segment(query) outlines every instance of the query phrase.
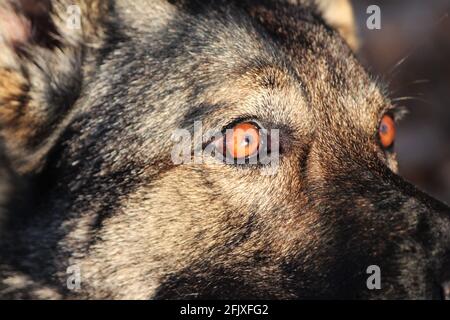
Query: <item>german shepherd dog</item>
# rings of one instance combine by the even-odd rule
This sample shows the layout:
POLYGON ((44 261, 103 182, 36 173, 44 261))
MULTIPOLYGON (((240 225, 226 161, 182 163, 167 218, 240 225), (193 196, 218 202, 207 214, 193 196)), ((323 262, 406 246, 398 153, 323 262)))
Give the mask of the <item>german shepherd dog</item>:
POLYGON ((8 299, 229 299, 445 299, 445 285, 450 278, 450 208, 423 193, 398 176, 394 149, 395 123, 401 113, 390 101, 384 86, 370 76, 354 55, 357 47, 350 4, 339 0, 139 0, 3 0, 0 5, 0 131, 1 138, 0 203, 1 220, 0 297, 8 299), (174 132, 182 128, 194 134, 197 122, 206 130, 219 133, 213 140, 201 139, 201 149, 214 145, 216 154, 223 152, 234 161, 220 161, 209 155, 202 162, 174 162, 174 132), (248 161, 262 148, 271 153, 278 143, 278 164, 273 174, 265 174, 268 164, 248 161), (259 132, 277 129, 278 141, 262 140, 259 132), (376 271, 378 285, 370 286, 371 269, 376 271))

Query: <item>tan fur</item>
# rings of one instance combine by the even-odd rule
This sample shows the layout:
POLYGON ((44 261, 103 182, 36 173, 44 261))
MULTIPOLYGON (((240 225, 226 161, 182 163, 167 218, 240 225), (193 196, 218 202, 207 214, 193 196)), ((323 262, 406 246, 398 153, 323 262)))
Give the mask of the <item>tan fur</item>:
MULTIPOLYGON (((383 297, 427 297, 425 284, 416 290, 412 285, 417 274, 428 274, 427 253, 442 250, 437 241, 427 242, 417 238, 420 214, 439 214, 439 208, 423 195, 415 198, 413 190, 388 168, 396 168, 395 155, 381 147, 377 134, 381 116, 391 107, 380 85, 364 69, 344 40, 355 46, 350 12, 345 2, 302 0, 293 2, 219 1, 116 0, 112 11, 107 1, 79 1, 83 11, 83 29, 75 31, 66 30, 64 5, 70 1, 53 1, 55 32, 59 49, 52 43, 25 42, 23 50, 34 54, 28 57, 9 44, 1 60, 0 118, 3 123, 0 132, 16 144, 27 137, 31 145, 15 145, 6 149, 17 167, 18 159, 28 159, 18 167, 35 178, 32 205, 12 231, 9 247, 1 248, 1 258, 12 260, 2 263, 19 267, 0 266, 0 294, 14 297, 143 299, 192 298, 240 298, 383 297), (225 163, 206 154, 200 163, 175 164, 170 157, 174 142, 170 137, 180 128, 192 132, 195 120, 202 122, 204 132, 221 133, 238 121, 253 121, 268 129, 280 129, 282 150, 276 172, 264 165, 240 165, 225 163), (386 291, 379 294, 365 290, 365 267, 379 262, 386 271, 386 291), (82 284, 79 291, 67 290, 68 266, 80 267, 82 284), (397 266, 413 276, 398 278, 397 266), (340 28, 344 39, 329 26, 340 28), (26 108, 26 115, 20 115, 19 108, 26 108), (324 16, 317 12, 318 3, 324 16), (385 239, 398 239, 389 244, 385 239)), ((430 234, 446 234, 450 221, 430 226, 430 234)), ((210 142, 202 141, 192 147, 199 149, 210 142)))
POLYGON ((62 105, 49 105, 46 95, 50 86, 63 86, 52 76, 64 72, 68 78, 72 72, 79 72, 88 75, 95 71, 91 64, 81 65, 81 55, 89 62, 91 52, 102 46, 102 42, 105 36, 105 23, 109 18, 110 2, 91 0, 70 1, 62 0, 52 2, 52 19, 57 29, 58 35, 52 35, 62 44, 57 48, 46 48, 32 39, 31 24, 26 15, 46 15, 51 2, 45 1, 38 5, 27 0, 8 0, 0 5, 0 15, 5 19, 0 25, 4 27, 0 31, 0 47, 1 51, 0 60, 0 134, 5 140, 5 146, 9 151, 15 167, 18 171, 25 173, 37 169, 41 164, 47 148, 43 143, 48 134, 47 132, 54 124, 55 119, 63 117, 68 114, 68 110, 59 110, 62 105), (82 26, 80 30, 68 28, 68 5, 78 5, 82 12, 81 20, 82 26), (11 29, 19 30, 19 35, 12 38, 11 29))
POLYGON ((352 49, 356 51, 359 46, 359 42, 356 33, 356 29, 353 12, 353 9, 349 0, 317 0, 319 7, 322 11, 325 19, 332 27, 336 28, 347 42, 352 49))
POLYGON ((19 74, 10 70, 0 70, 0 125, 3 129, 0 133, 7 143, 9 142, 22 147, 32 138, 39 123, 39 119, 32 117, 32 113, 29 109, 34 107, 28 95, 28 85, 25 78, 19 74))

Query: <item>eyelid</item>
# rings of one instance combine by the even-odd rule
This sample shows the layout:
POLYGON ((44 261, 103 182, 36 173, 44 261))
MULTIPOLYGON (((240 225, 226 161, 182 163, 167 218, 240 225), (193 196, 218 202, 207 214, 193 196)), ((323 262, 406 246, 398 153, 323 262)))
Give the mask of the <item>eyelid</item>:
MULTIPOLYGON (((215 129, 210 129, 209 133, 210 132, 214 133, 211 136, 217 137, 225 135, 227 130, 232 129, 237 125, 244 122, 253 123, 258 127, 258 130, 266 130, 261 124, 261 122, 253 117, 241 117, 235 119, 223 126, 219 128, 215 129)), ((216 139, 212 138, 202 144, 203 149, 211 143, 213 143, 216 139)))
POLYGON ((378 123, 379 122, 380 122, 385 115, 390 115, 394 120, 397 123, 401 120, 409 113, 409 108, 403 105, 400 105, 402 106, 390 104, 385 108, 383 109, 379 117, 378 123))
POLYGON ((227 130, 232 129, 236 126, 242 123, 251 123, 255 125, 258 129, 259 130, 265 130, 260 121, 254 118, 247 117, 249 118, 243 117, 245 118, 240 118, 236 119, 229 123, 221 129, 222 134, 225 134, 227 130))

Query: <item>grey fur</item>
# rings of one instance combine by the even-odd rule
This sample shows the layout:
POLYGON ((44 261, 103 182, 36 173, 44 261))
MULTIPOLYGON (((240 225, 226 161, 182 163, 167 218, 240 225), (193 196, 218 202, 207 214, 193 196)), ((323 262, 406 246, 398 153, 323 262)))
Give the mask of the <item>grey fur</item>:
MULTIPOLYGON (((395 154, 382 151, 376 138, 380 116, 393 108, 381 85, 365 71, 344 39, 324 21, 326 7, 305 0, 292 4, 282 1, 139 1, 117 0, 97 16, 90 17, 90 24, 102 26, 94 36, 87 32, 70 42, 61 31, 63 51, 45 48, 42 73, 30 79, 33 85, 43 85, 42 75, 54 77, 57 87, 72 88, 73 103, 61 109, 59 104, 40 105, 55 122, 50 133, 28 155, 33 165, 18 163, 10 146, 14 168, 29 175, 32 193, 29 206, 9 223, 2 250, 3 296, 14 298, 283 298, 434 298, 437 294, 431 276, 444 280, 450 243, 449 209, 415 189, 396 175, 395 154), (250 116, 273 128, 281 128, 285 141, 281 165, 277 176, 262 176, 252 168, 212 164, 175 166, 170 160, 171 136, 175 129, 185 127, 191 130, 194 120, 202 120, 206 128, 221 130, 234 120, 250 116), (384 271, 384 290, 372 293, 365 288, 365 267, 378 263, 384 271), (80 292, 67 290, 68 266, 79 265, 83 282, 80 292), (62 53, 63 62, 65 74, 51 61, 62 53)), ((41 56, 39 49, 31 44, 28 48, 35 55, 33 61, 41 56)), ((49 129, 49 119, 37 125, 49 129)), ((53 17, 61 19, 62 11, 55 10, 53 17)), ((94 1, 78 1, 88 8, 94 1)), ((43 91, 53 97, 55 93, 47 87, 43 91)))

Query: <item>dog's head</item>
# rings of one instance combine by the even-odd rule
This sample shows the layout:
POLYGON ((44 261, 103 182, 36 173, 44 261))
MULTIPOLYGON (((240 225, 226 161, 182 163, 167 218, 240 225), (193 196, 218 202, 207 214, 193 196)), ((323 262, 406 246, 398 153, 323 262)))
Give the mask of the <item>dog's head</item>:
MULTIPOLYGON (((2 115, 11 157, 27 153, 17 165, 21 172, 32 172, 36 177, 36 192, 41 192, 30 215, 11 225, 18 229, 17 237, 23 248, 14 263, 57 288, 66 284, 66 267, 76 265, 82 273, 81 295, 95 297, 173 298, 440 298, 441 284, 450 278, 450 209, 398 177, 394 150, 395 122, 400 114, 380 85, 361 66, 350 47, 356 47, 351 21, 351 10, 345 1, 131 1, 119 0, 103 6, 96 1, 79 1, 81 12, 91 12, 80 30, 69 32, 63 23, 66 12, 59 8, 65 1, 56 1, 48 16, 47 38, 37 39, 25 29, 6 44, 22 76, 1 78, 0 105, 15 114, 14 106, 24 105, 30 110, 13 119, 2 115), (30 99, 15 100, 10 93, 16 89, 30 99), (54 84, 37 91, 47 78, 54 84), (34 106, 37 94, 44 102, 34 106), (11 138, 18 134, 20 144, 11 138)), ((27 17, 14 13, 6 22, 22 26, 27 17)))

